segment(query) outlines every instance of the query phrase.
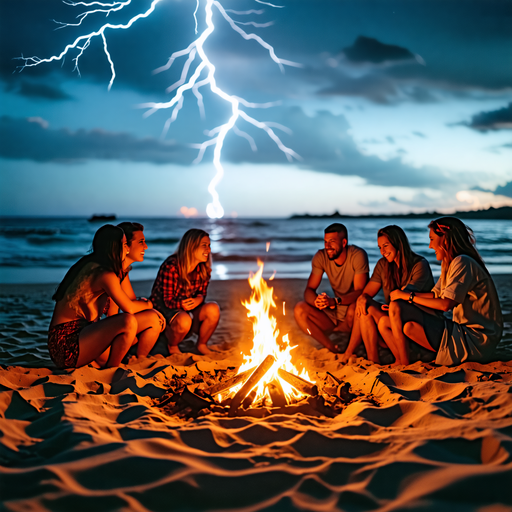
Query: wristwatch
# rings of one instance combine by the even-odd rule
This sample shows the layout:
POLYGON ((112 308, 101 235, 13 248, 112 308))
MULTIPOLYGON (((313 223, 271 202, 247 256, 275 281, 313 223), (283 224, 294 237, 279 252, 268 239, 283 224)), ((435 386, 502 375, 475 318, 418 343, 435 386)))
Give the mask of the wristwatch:
POLYGON ((414 300, 415 294, 415 293, 416 292, 412 291, 409 296, 408 302, 412 304, 414 300))
POLYGON ((335 296, 334 298, 336 306, 341 306, 342 304, 342 299, 339 297, 335 296))

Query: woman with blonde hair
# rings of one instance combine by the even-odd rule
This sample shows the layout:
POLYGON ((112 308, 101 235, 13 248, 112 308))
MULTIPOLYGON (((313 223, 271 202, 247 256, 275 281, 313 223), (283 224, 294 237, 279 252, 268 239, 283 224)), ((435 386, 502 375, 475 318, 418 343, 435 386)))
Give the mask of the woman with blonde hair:
POLYGON ((180 353, 178 345, 190 332, 198 333, 197 349, 202 355, 210 352, 206 345, 218 325, 220 314, 219 306, 214 302, 205 302, 206 295, 211 273, 211 251, 209 234, 199 229, 190 229, 183 236, 179 243, 177 251, 166 259, 160 268, 152 290, 150 299, 156 309, 161 312, 167 321, 167 326, 164 332, 167 338, 169 353, 180 353))
POLYGON ((491 358, 501 337, 503 329, 503 320, 499 301, 494 283, 475 246, 476 242, 473 231, 459 219, 454 217, 443 217, 433 221, 429 225, 430 248, 434 250, 437 260, 441 261, 441 276, 430 293, 410 293, 398 290, 391 293, 390 320, 395 344, 392 349, 396 359, 395 364, 409 365, 409 340, 437 353, 436 363, 442 365, 454 365, 469 361, 486 362, 491 358), (443 312, 453 311, 453 319, 426 314, 417 306, 443 312))
POLYGON ((378 230, 377 241, 382 257, 377 263, 370 279, 356 303, 355 319, 349 344, 345 353, 342 358, 342 362, 347 362, 362 340, 365 346, 368 359, 379 363, 378 345, 384 346, 393 344, 393 335, 390 328, 388 313, 388 306, 390 294, 393 290, 403 290, 407 292, 421 292, 431 290, 434 284, 431 269, 426 259, 412 251, 407 237, 403 229, 395 225, 390 225, 378 230), (373 298, 382 288, 385 304, 381 304, 373 298))

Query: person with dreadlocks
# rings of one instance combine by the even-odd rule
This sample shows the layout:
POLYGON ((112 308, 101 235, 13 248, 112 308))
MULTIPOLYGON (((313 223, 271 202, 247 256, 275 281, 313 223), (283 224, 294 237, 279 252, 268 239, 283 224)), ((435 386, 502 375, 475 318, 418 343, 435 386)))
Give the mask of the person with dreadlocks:
POLYGON ((493 280, 476 248, 476 241, 472 230, 456 217, 443 217, 429 223, 430 248, 434 250, 437 260, 441 261, 441 276, 430 293, 419 293, 397 290, 391 292, 389 313, 393 340, 390 347, 396 359, 395 365, 409 365, 409 340, 437 353, 435 363, 442 365, 455 365, 468 361, 487 362, 492 356, 504 330, 500 304, 493 280), (452 320, 445 316, 440 317, 426 313, 418 307, 444 312, 453 311, 452 320))
POLYGON ((220 310, 218 304, 214 302, 206 302, 206 295, 211 273, 211 251, 209 234, 199 229, 190 229, 185 233, 180 241, 176 252, 170 256, 162 263, 153 286, 150 300, 155 308, 167 319, 167 326, 164 331, 168 342, 169 353, 180 353, 179 344, 190 332, 198 333, 197 349, 199 353, 205 355, 211 352, 206 345, 218 325, 220 317, 220 310))

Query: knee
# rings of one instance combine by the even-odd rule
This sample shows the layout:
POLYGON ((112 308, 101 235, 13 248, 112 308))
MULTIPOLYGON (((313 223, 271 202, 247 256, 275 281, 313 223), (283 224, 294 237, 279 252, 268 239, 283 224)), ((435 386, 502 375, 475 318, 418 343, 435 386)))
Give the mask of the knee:
POLYGON ((349 325, 352 326, 354 321, 355 311, 356 304, 354 303, 352 303, 348 308, 346 312, 346 320, 349 325))
POLYGON ((299 319, 303 318, 307 316, 307 303, 303 301, 297 303, 294 308, 294 315, 295 319, 299 319))
POLYGON ((378 328, 379 332, 381 332, 388 328, 390 328, 390 323, 389 318, 388 316, 384 316, 380 318, 378 322, 378 328))
POLYGON ((403 327, 403 331, 405 335, 411 338, 413 337, 414 325, 414 323, 412 322, 407 322, 403 327))
POLYGON ((203 308, 205 316, 210 320, 215 322, 219 321, 220 317, 220 309, 219 305, 215 302, 210 302, 204 304, 203 308))
POLYGON ((192 324, 192 320, 189 314, 184 312, 180 312, 174 319, 171 324, 174 331, 183 332, 187 333, 190 329, 192 324))
POLYGON ((400 301, 391 301, 389 305, 389 314, 391 318, 395 318, 400 316, 402 311, 402 302, 400 301))
POLYGON ((147 310, 150 316, 150 328, 153 328, 157 330, 162 331, 163 327, 163 322, 162 318, 158 313, 156 310, 152 309, 151 310, 147 310))
POLYGON ((123 313, 120 315, 122 324, 123 331, 124 331, 135 336, 137 332, 138 324, 137 320, 135 316, 135 315, 127 313, 123 313))

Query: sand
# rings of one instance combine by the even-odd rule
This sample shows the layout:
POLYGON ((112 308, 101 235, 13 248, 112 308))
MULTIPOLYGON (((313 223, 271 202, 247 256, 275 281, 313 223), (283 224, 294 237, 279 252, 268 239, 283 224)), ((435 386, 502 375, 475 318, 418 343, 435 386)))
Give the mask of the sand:
MULTIPOLYGON (((241 302, 250 296, 248 281, 212 282, 208 298, 221 304, 221 323, 211 342, 216 352, 211 357, 195 354, 192 340, 182 343, 183 354, 166 357, 157 353, 139 361, 133 357, 119 368, 101 370, 90 367, 64 371, 54 369, 46 349, 46 332, 52 310, 52 285, 0 285, 0 510, 26 511, 45 510, 201 511, 312 510, 318 511, 409 510, 502 512, 512 510, 512 276, 495 277, 506 322, 504 336, 492 364, 466 363, 458 367, 444 367, 420 361, 399 369, 373 364, 360 357, 354 364, 343 366, 336 357, 299 332, 293 320, 292 307, 301 298, 304 280, 274 280, 279 330, 299 346, 296 357, 318 383, 328 382, 327 372, 350 384, 353 400, 339 405, 328 416, 306 405, 293 415, 267 407, 260 418, 247 414, 232 418, 223 413, 203 411, 201 415, 174 414, 158 404, 173 382, 196 382, 195 389, 207 386, 202 380, 230 372, 241 364, 241 350, 248 350, 253 332, 241 302)), ((148 294, 150 282, 135 283, 137 294, 148 294)), ((155 352, 163 351, 163 343, 158 344, 155 352)))

